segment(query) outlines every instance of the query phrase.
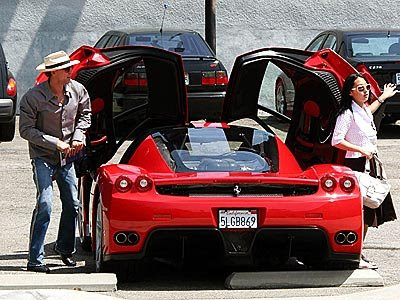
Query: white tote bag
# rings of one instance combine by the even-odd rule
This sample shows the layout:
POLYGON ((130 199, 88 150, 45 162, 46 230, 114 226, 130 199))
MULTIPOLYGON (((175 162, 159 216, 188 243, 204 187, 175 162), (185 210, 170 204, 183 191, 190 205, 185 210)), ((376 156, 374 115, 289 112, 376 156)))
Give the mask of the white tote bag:
POLYGON ((371 161, 367 159, 365 172, 361 172, 355 171, 355 174, 358 180, 362 196, 363 196, 363 205, 374 209, 379 207, 382 203, 386 197, 389 192, 391 187, 387 180, 386 174, 385 174, 382 163, 378 157, 375 154, 371 161), (375 163, 376 169, 376 178, 369 175, 370 171, 370 166, 371 162, 375 163))

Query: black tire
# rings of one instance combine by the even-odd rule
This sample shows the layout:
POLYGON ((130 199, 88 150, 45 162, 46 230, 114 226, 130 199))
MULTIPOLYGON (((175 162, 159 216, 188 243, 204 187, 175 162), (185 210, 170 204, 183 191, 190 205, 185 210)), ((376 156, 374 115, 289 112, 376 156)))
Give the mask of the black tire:
POLYGON ((96 272, 107 272, 110 270, 109 267, 109 263, 104 262, 103 249, 103 224, 102 215, 101 202, 99 201, 97 206, 96 217, 96 237, 95 246, 96 244, 95 251, 95 260, 96 272))
POLYGON ((284 115, 287 115, 287 100, 285 87, 282 79, 278 78, 275 85, 275 105, 276 111, 284 115))
MULTIPOLYGON (((79 238, 81 246, 81 247, 84 251, 91 252, 92 250, 92 239, 90 234, 91 230, 90 229, 88 230, 89 234, 85 233, 85 225, 83 222, 83 213, 85 213, 88 215, 88 207, 85 211, 83 208, 84 203, 82 197, 85 197, 82 193, 82 178, 79 178, 78 183, 78 195, 80 204, 79 206, 77 220, 79 234, 79 238)), ((88 219, 89 215, 85 218, 88 219)), ((84 188, 88 188, 87 186, 84 188)))
POLYGON ((113 262, 112 267, 113 265, 113 269, 116 274, 118 282, 131 282, 138 281, 139 279, 138 274, 142 273, 139 270, 141 265, 139 261, 120 261, 116 262, 113 262))
POLYGON ((0 142, 8 142, 13 140, 15 133, 15 122, 16 124, 15 116, 10 122, 2 123, 0 123, 0 142))

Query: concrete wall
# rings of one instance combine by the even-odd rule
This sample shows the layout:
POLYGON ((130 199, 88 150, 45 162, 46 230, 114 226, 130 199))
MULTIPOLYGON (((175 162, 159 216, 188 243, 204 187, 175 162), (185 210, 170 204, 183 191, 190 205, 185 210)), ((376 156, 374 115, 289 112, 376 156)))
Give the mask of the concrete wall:
MULTIPOLYGON (((36 76, 35 68, 48 53, 63 49, 70 53, 81 44, 92 45, 107 30, 117 28, 140 27, 159 27, 163 16, 163 2, 168 4, 164 24, 165 28, 185 28, 197 30, 204 35, 204 0, 172 0, 168 1, 158 0, 0 0, 0 40, 6 53, 10 67, 18 81, 20 97, 33 83, 36 76)), ((317 32, 330 28, 394 28, 397 24, 400 8, 396 1, 382 0, 361 1, 357 0, 254 0, 250 1, 230 0, 217 0, 217 55, 230 71, 236 55, 256 48, 272 46, 304 47, 317 32)))

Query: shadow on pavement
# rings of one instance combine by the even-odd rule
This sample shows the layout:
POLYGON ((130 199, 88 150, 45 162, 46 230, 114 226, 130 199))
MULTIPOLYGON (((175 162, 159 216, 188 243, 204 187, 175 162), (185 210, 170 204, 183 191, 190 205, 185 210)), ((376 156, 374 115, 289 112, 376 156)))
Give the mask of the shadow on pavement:
MULTIPOLYGON (((95 264, 92 253, 87 252, 81 249, 78 239, 77 242, 77 251, 74 255, 74 259, 78 262, 76 267, 68 267, 63 264, 61 260, 59 255, 55 253, 53 249, 54 245, 54 242, 45 245, 45 261, 47 265, 51 270, 51 273, 61 273, 65 274, 74 273, 91 273, 95 272, 95 264)), ((24 270, 26 273, 26 268, 28 253, 28 251, 21 251, 19 250, 9 254, 0 255, 0 271, 5 273, 10 272, 14 273, 19 271, 23 272, 24 270)))

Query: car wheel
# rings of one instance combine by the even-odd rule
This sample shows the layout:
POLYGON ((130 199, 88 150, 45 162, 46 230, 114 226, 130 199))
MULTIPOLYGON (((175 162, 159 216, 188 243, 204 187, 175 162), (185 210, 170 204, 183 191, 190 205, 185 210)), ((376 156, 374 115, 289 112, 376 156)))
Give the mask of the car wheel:
POLYGON ((84 233, 84 227, 82 215, 82 208, 80 205, 78 212, 77 220, 78 224, 79 237, 80 241, 81 247, 84 251, 90 252, 92 251, 91 244, 91 237, 89 236, 85 236, 84 233))
POLYGON ((1 141, 5 142, 8 142, 13 140, 15 133, 15 116, 12 121, 5 123, 0 123, 0 143, 1 141))
MULTIPOLYGON (((82 178, 79 178, 78 183, 79 192, 78 190, 79 199, 78 200, 80 204, 79 206, 77 218, 78 226, 79 236, 81 247, 84 251, 91 252, 92 250, 92 244, 91 246, 92 240, 90 234, 90 228, 86 228, 87 230, 85 231, 85 227, 89 227, 89 224, 84 224, 84 219, 85 219, 83 215, 84 211, 83 207, 84 203, 83 201, 82 186, 82 178)), ((88 219, 88 215, 86 219, 87 221, 88 219)))
POLYGON ((101 205, 100 200, 97 206, 96 219, 96 231, 95 252, 96 272, 102 272, 106 271, 106 265, 103 259, 103 229, 102 212, 101 205))
POLYGON ((284 115, 287 115, 287 103, 285 87, 282 80, 280 79, 279 78, 276 82, 275 89, 275 107, 277 111, 278 112, 284 115))

